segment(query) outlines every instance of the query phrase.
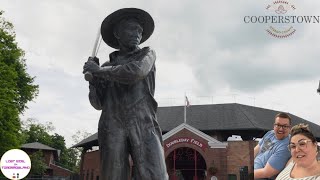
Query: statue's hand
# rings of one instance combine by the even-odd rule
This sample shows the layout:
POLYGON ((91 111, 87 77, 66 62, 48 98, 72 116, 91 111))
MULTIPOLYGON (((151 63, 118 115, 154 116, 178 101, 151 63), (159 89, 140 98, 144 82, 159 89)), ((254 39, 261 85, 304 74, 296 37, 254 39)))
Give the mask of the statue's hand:
POLYGON ((93 60, 92 61, 89 57, 89 59, 84 65, 83 69, 83 73, 88 72, 94 73, 95 72, 99 70, 100 70, 100 66, 93 60))
POLYGON ((89 56, 88 61, 93 61, 97 64, 100 65, 99 60, 99 58, 97 57, 90 57, 89 56))

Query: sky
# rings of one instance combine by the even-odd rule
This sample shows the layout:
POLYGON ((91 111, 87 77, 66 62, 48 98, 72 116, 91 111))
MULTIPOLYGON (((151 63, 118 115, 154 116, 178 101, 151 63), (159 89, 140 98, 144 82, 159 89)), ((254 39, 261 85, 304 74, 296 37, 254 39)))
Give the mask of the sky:
MULTIPOLYGON (((278 7, 270 0, 230 0, 226 1, 210 0, 195 1, 191 0, 109 0, 105 1, 97 0, 86 1, 82 0, 27 0, 23 1, 15 0, 0 0, 0 9, 5 11, 4 17, 14 25, 18 46, 24 50, 28 72, 31 76, 35 76, 35 84, 39 84, 39 96, 28 104, 29 109, 20 117, 23 121, 29 118, 37 119, 41 123, 52 122, 55 127, 55 132, 65 137, 67 146, 73 145, 72 137, 78 130, 93 133, 97 132, 98 120, 101 113, 90 106, 88 99, 88 83, 84 80, 82 72, 83 65, 91 54, 97 33, 104 18, 111 13, 121 8, 133 7, 140 8, 150 13, 155 22, 155 29, 153 34, 141 47, 150 46, 156 51, 157 57, 156 64, 157 68, 156 87, 155 97, 160 106, 175 106, 184 104, 184 95, 187 95, 191 105, 204 104, 238 103, 270 109, 288 112, 320 125, 320 94, 315 93, 319 84, 320 56, 319 51, 320 33, 320 23, 292 23, 288 24, 252 23, 244 23, 244 17, 274 15, 274 11, 265 8, 271 4, 273 8, 278 7), (282 32, 292 26, 297 31, 286 38, 277 38, 270 35, 265 31, 271 26, 282 32)), ((320 16, 320 1, 316 0, 297 1, 289 0, 289 4, 294 5, 295 9, 285 6, 289 14, 299 16, 320 16)), ((109 55, 114 49, 102 43, 97 55, 102 63, 108 60, 109 55)))

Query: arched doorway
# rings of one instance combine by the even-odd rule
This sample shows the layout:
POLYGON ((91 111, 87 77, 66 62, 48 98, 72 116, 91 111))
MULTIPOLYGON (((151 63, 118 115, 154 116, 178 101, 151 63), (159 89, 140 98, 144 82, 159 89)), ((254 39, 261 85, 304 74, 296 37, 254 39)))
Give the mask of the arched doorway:
POLYGON ((176 149, 170 153, 166 159, 167 168, 168 168, 169 179, 172 180, 202 180, 206 179, 206 171, 207 167, 204 159, 200 153, 194 149, 186 147, 182 147, 176 149))

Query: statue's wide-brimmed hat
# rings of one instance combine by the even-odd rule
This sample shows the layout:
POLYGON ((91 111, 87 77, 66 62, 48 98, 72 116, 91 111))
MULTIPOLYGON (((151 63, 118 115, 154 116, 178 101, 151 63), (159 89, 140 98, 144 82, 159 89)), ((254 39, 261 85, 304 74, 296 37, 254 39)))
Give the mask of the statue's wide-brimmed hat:
POLYGON ((116 49, 119 49, 119 44, 113 33, 113 31, 117 23, 118 23, 123 19, 128 18, 132 18, 136 19, 143 29, 142 38, 140 44, 147 40, 152 34, 154 30, 154 23, 153 19, 150 15, 150 14, 143 10, 135 8, 124 8, 116 11, 106 17, 102 23, 101 28, 101 34, 102 38, 107 45, 116 49))

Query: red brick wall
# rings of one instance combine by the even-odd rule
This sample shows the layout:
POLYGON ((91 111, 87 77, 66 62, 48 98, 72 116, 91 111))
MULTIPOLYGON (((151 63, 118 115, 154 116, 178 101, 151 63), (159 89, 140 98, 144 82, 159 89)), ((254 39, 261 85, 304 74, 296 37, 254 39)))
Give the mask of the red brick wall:
POLYGON ((72 173, 72 172, 68 170, 61 167, 57 166, 53 164, 50 164, 50 168, 54 169, 53 170, 53 176, 61 176, 66 177, 71 175, 72 173))
MULTIPOLYGON (((53 151, 41 150, 43 154, 45 163, 48 167, 50 163, 50 159, 54 160, 54 158, 53 151)), ((40 150, 36 149, 22 149, 29 155, 31 155, 36 152, 40 150)))
POLYGON ((253 167, 254 159, 253 154, 254 156, 253 150, 256 143, 255 141, 230 141, 228 142, 227 159, 227 170, 228 174, 236 174, 239 180, 240 175, 239 171, 241 166, 248 166, 248 168, 249 174, 254 172, 253 171, 253 167))
MULTIPOLYGON (((52 168, 52 172, 51 170, 49 171, 47 169, 47 172, 49 172, 50 177, 51 175, 56 176, 61 176, 65 177, 71 175, 72 173, 72 172, 68 170, 61 167, 57 166, 53 164, 55 160, 54 159, 53 151, 41 150, 43 153, 45 164, 51 168, 52 168)), ((24 149, 24 150, 27 154, 31 155, 35 152, 40 151, 37 149, 24 149)))
MULTIPOLYGON (((240 178, 239 168, 243 166, 248 166, 249 173, 253 173, 253 166, 254 156, 253 150, 256 143, 255 141, 229 141, 227 148, 217 148, 213 149, 208 146, 208 147, 204 150, 197 146, 192 144, 182 143, 173 145, 167 149, 164 153, 166 158, 175 149, 182 147, 188 147, 196 150, 202 155, 205 160, 207 169, 209 168, 212 162, 214 162, 214 165, 218 168, 218 172, 216 175, 219 180, 228 180, 228 174, 235 174, 239 180, 240 178)), ((90 180, 93 173, 93 179, 95 180, 98 175, 99 177, 99 166, 100 156, 99 151, 93 151, 91 152, 87 152, 84 157, 84 164, 80 175, 84 175, 84 180, 86 180, 87 174, 90 180)), ((169 142, 179 137, 189 137, 194 139, 199 140, 203 143, 207 143, 207 141, 200 137, 185 129, 179 132, 173 136, 169 138, 164 141, 164 145, 169 142)), ((210 180, 209 172, 206 180, 210 180)))
POLYGON ((49 167, 50 163, 53 163, 51 162, 55 160, 54 159, 53 151, 43 151, 45 161, 46 165, 48 165, 49 167))
MULTIPOLYGON (((195 145, 183 143, 173 145, 166 150, 165 155, 166 159, 170 153, 175 149, 182 147, 188 147, 196 150, 202 155, 206 162, 206 166, 208 170, 212 162, 214 162, 214 165, 218 168, 218 172, 216 175, 219 180, 226 180, 227 178, 227 162, 226 158, 227 154, 227 149, 225 148, 219 148, 213 149, 208 146, 208 142, 204 139, 185 129, 181 130, 181 131, 169 138, 164 141, 164 145, 179 137, 189 137, 198 140, 207 145, 207 148, 203 150, 199 147, 195 145)), ((208 180, 210 180, 211 175, 210 177, 208 174, 207 179, 208 180)))
POLYGON ((97 151, 95 151, 87 152, 84 156, 84 162, 82 171, 80 171, 80 176, 84 176, 84 180, 87 180, 87 174, 90 180, 92 175, 93 176, 93 180, 96 180, 97 176, 99 176, 100 160, 100 154, 98 149, 97 151))

